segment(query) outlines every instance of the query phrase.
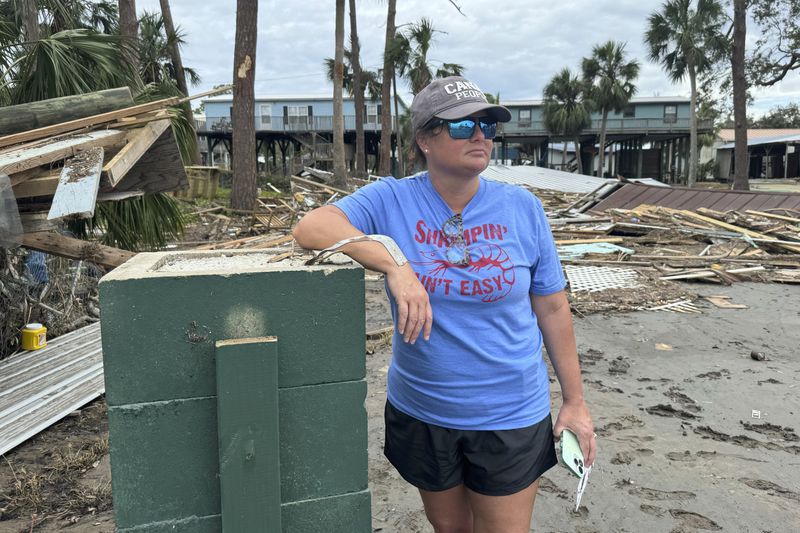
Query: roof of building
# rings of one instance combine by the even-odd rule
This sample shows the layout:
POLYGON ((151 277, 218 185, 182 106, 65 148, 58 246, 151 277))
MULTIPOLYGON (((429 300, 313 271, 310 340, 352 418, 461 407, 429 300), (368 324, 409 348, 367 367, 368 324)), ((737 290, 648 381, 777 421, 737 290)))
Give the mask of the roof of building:
POLYGON ((693 210, 702 207, 718 211, 743 210, 790 209, 795 210, 800 209, 800 193, 780 193, 753 191, 711 190, 682 187, 656 187, 635 183, 626 185, 593 207, 594 211, 602 211, 613 208, 630 209, 646 204, 681 209, 693 210))
MULTIPOLYGON (((605 184, 618 183, 617 179, 608 179, 556 170, 543 167, 522 165, 517 166, 497 165, 491 165, 481 174, 486 178, 501 182, 519 185, 525 185, 536 189, 551 190, 570 193, 590 193, 595 191, 605 184)), ((655 186, 667 186, 654 180, 643 180, 655 186)))
MULTIPOLYGON (((759 128, 749 128, 747 131, 748 140, 769 137, 774 137, 790 135, 800 134, 800 129, 781 129, 759 128)), ((718 135, 719 139, 725 142, 733 142, 735 139, 735 130, 731 128, 724 128, 719 130, 718 135)))
MULTIPOLYGON (((800 143, 800 130, 797 130, 797 132, 793 134, 789 134, 770 136, 765 136, 752 138, 748 135, 747 146, 754 146, 770 144, 800 143)), ((727 142, 716 149, 721 150, 734 149, 736 143, 732 142, 727 142)))
MULTIPOLYGON (((660 103, 690 103, 690 98, 679 96, 655 96, 653 97, 634 97, 630 99, 629 104, 635 104, 660 103)), ((543 99, 521 99, 519 100, 501 100, 501 104, 505 106, 539 106, 543 104, 543 99)))
MULTIPOLYGON (((295 95, 256 95, 254 99, 257 101, 330 101, 333 99, 331 94, 319 94, 315 95, 307 94, 299 94, 295 95)), ((210 97, 202 99, 203 102, 232 102, 233 96, 229 94, 210 97)), ((343 96, 343 100, 347 101, 354 100, 353 96, 343 96)), ((369 98, 365 98, 368 102, 369 98)))

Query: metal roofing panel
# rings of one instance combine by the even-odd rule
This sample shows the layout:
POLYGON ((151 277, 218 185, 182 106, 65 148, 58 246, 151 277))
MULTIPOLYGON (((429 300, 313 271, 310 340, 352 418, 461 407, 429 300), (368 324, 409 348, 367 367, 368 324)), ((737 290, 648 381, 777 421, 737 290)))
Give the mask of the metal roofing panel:
MULTIPOLYGON (((795 134, 769 136, 754 138, 748 138, 747 146, 753 146, 778 143, 795 143, 800 142, 800 133, 793 133, 795 134)), ((734 142, 729 142, 718 147, 717 149, 720 150, 732 149, 736 146, 734 142)))
POLYGON ((552 190, 571 193, 589 193, 594 191, 611 180, 534 166, 519 166, 491 165, 481 174, 486 178, 506 183, 529 186, 534 188, 552 190))
POLYGON ((796 193, 691 189, 686 187, 660 188, 630 182, 592 208, 593 211, 601 211, 612 208, 632 209, 643 204, 649 204, 675 208, 692 210, 703 207, 721 211, 730 210, 744 211, 749 209, 758 210, 778 208, 800 210, 800 193, 796 193))
POLYGON ((100 324, 96 323, 59 337, 40 350, 21 353, 0 361, 0 454, 5 453, 103 393, 104 389, 100 324))

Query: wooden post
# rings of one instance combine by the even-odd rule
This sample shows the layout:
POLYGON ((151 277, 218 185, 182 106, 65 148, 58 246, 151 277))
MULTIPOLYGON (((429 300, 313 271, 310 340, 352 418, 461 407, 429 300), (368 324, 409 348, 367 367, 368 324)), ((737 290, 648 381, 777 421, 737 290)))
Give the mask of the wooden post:
POLYGON ((81 118, 92 115, 113 111, 134 105, 129 87, 123 87, 96 92, 51 99, 0 108, 0 135, 6 135, 31 130, 81 118))
POLYGON ((281 504, 278 402, 278 343, 275 337, 216 341, 216 376, 220 487, 223 533, 246 532, 281 533, 281 504))

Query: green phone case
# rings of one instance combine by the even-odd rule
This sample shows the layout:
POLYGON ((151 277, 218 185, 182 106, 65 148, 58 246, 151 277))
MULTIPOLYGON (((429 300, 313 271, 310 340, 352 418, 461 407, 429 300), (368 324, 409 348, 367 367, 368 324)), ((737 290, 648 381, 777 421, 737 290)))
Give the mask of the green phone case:
POLYGON ((562 462, 570 472, 579 478, 583 477, 585 470, 584 459, 578 439, 572 431, 565 429, 561 432, 560 443, 560 453, 562 462))

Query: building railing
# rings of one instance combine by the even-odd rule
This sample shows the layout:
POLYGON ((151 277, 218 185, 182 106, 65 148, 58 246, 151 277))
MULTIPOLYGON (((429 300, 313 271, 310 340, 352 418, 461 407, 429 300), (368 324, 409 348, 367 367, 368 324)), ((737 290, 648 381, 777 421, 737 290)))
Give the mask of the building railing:
MULTIPOLYGON (((333 128, 333 116, 324 116, 291 116, 287 118, 271 116, 267 118, 254 117, 256 131, 295 132, 331 132, 333 128)), ((662 118, 650 119, 623 118, 621 119, 607 119, 607 133, 688 132, 689 128, 689 118, 679 118, 666 121, 662 118)), ((541 120, 511 121, 500 126, 499 135, 524 135, 551 136, 541 120)), ((197 131, 226 132, 232 131, 232 122, 229 116, 208 116, 203 120, 197 120, 197 131)), ((377 132, 381 130, 380 117, 369 117, 364 124, 365 131, 377 132)), ((596 134, 600 131, 602 119, 594 119, 590 127, 582 131, 582 134, 596 134)), ((355 115, 345 115, 344 120, 344 128, 348 131, 355 131, 355 115)), ((698 120, 698 130, 710 131, 714 123, 710 120, 698 120)), ((395 117, 391 117, 394 126, 395 117)))
MULTIPOLYGON (((286 118, 273 116, 265 118, 258 116, 253 119, 256 131, 295 132, 306 132, 310 131, 325 132, 333 132, 333 116, 290 116, 286 118)), ((231 132, 233 127, 230 116, 206 116, 205 120, 196 120, 198 131, 225 132, 231 132)), ((365 119, 364 126, 365 131, 371 131, 376 132, 381 130, 380 117, 371 116, 365 119)), ((355 115, 345 115, 344 120, 344 130, 355 130, 355 115)), ((394 127, 394 116, 392 118, 394 127)))
MULTIPOLYGON (((606 131, 610 133, 627 132, 635 133, 682 131, 689 131, 689 118, 677 118, 667 122, 662 118, 652 119, 621 118, 623 119, 608 119, 606 131)), ((502 133, 509 135, 525 134, 530 135, 550 135, 542 120, 529 120, 522 121, 513 120, 502 125, 502 133)), ((593 119, 590 127, 583 130, 582 134, 599 133, 602 123, 602 119, 593 119)), ((713 128, 713 120, 698 120, 698 130, 709 130, 713 128)))

